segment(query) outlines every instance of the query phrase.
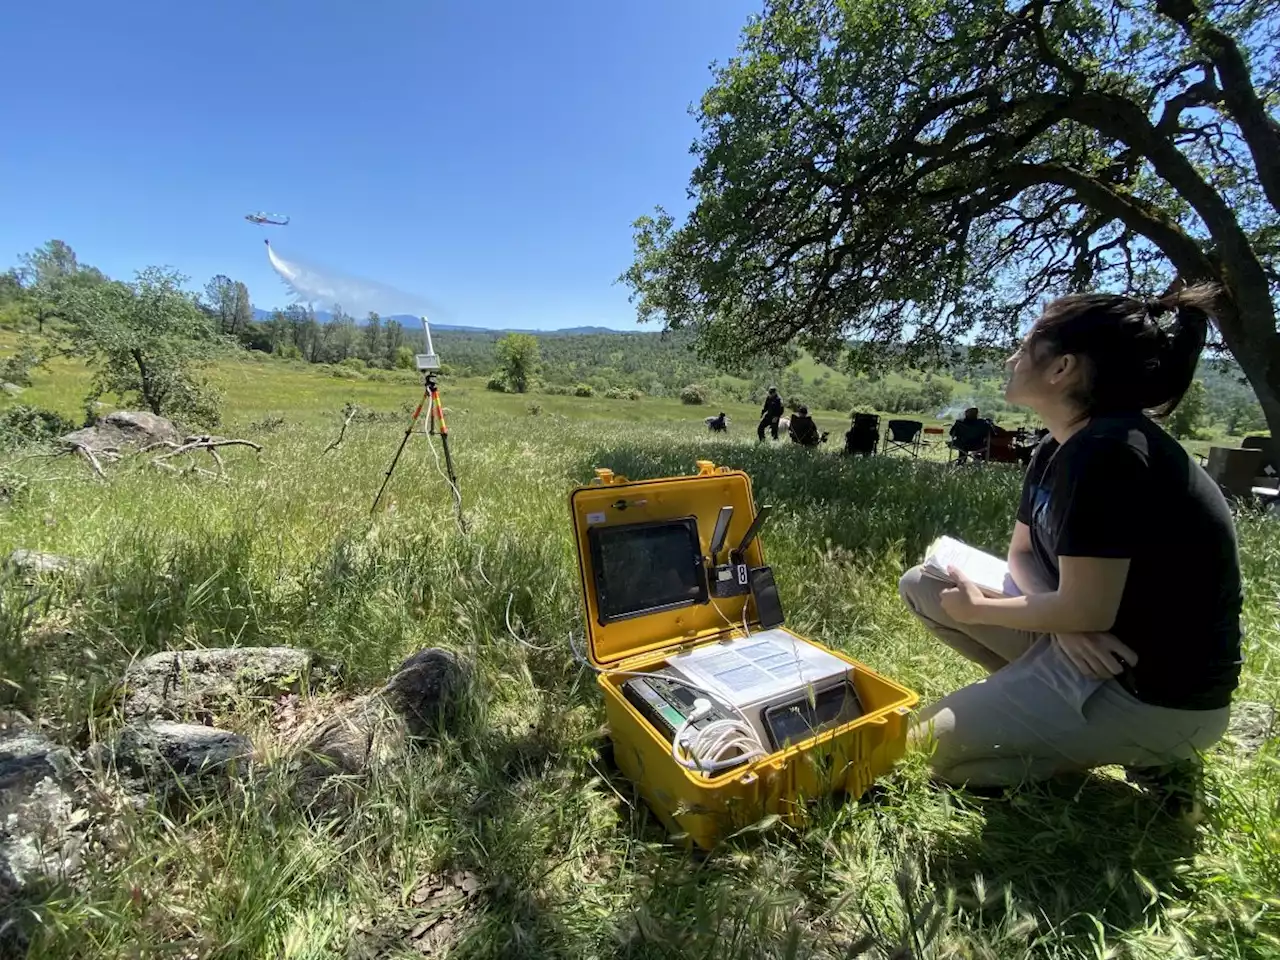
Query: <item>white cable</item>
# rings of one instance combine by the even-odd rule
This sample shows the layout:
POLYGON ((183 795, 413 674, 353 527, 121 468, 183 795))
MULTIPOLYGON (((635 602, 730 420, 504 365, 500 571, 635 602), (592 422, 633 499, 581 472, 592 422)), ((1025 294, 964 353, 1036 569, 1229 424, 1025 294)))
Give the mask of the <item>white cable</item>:
MULTIPOLYGON (((686 769, 697 769, 703 772, 714 772, 769 753, 759 739, 746 714, 737 706, 724 700, 718 693, 677 676, 664 675, 664 679, 699 693, 703 693, 730 711, 739 715, 740 721, 727 718, 714 722, 695 736, 695 741, 706 735, 706 731, 729 723, 737 729, 737 739, 716 744, 717 753, 721 753, 731 745, 738 744, 746 755, 723 761, 718 755, 712 755, 710 763, 683 760, 679 755, 680 740, 691 722, 704 716, 711 705, 706 699, 695 700, 694 711, 674 734, 672 740, 672 758, 686 769), (699 704, 706 704, 706 708, 699 712, 699 704)), ((610 676, 649 677, 655 675, 650 671, 633 671, 599 667, 588 660, 577 647, 571 631, 568 635, 570 648, 575 658, 584 666, 599 674, 610 676)), ((699 750, 694 756, 701 757, 703 751, 699 750)))

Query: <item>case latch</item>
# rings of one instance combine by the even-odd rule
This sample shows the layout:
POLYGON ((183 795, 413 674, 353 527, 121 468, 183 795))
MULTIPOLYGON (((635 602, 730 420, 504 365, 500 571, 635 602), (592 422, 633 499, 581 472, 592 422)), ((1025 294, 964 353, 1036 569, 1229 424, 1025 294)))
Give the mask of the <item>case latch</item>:
POLYGON ((606 485, 623 484, 627 482, 626 477, 615 474, 610 468, 595 468, 596 479, 595 483, 602 485, 606 485))
POLYGON ((713 475, 717 472, 714 462, 709 460, 698 460, 694 462, 698 472, 697 476, 708 476, 713 475))

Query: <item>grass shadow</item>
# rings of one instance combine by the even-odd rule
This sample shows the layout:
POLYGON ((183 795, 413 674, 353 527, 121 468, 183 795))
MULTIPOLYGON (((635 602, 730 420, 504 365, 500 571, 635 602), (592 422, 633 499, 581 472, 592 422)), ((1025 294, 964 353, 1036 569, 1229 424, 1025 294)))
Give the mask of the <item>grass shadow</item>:
POLYGON ((1039 920, 1041 935, 1050 934, 1057 943, 1088 952, 1097 941, 1099 923, 1109 930, 1136 931, 1155 924, 1162 909, 1193 896, 1195 860, 1202 839, 1194 826, 1167 813, 1163 805, 1147 793, 1101 772, 1077 778, 1022 788, 1003 798, 982 798, 961 790, 952 795, 960 805, 972 808, 982 819, 982 829, 971 834, 941 834, 926 870, 935 882, 955 892, 957 905, 982 926, 999 926, 1011 903, 1030 911, 1039 920))

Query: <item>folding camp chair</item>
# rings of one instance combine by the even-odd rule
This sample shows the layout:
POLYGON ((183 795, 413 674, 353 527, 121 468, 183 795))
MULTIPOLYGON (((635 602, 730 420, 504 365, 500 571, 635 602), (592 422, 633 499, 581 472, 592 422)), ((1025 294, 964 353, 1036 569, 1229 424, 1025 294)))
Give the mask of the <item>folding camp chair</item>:
POLYGON ((888 420, 884 439, 883 452, 887 453, 895 449, 905 450, 913 457, 918 457, 920 451, 921 435, 924 425, 921 421, 903 420, 888 420))
POLYGON ((846 432, 844 453, 852 455, 859 455, 866 456, 874 454, 879 443, 879 416, 874 414, 854 413, 850 430, 846 432))

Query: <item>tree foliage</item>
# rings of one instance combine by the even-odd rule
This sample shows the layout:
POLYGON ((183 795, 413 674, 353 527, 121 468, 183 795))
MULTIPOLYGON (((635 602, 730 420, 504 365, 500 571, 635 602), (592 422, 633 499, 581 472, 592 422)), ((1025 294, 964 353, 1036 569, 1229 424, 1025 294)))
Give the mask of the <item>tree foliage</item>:
POLYGON ((168 269, 152 267, 140 272, 133 283, 109 281, 67 296, 62 307, 73 321, 72 350, 86 359, 94 374, 90 402, 106 394, 115 394, 126 404, 139 403, 154 414, 175 417, 210 426, 218 423, 220 396, 197 374, 201 362, 209 358, 219 338, 213 320, 183 288, 184 277, 168 269))
POLYGON ((1280 428, 1280 345, 1274 300, 1280 288, 1280 126, 1274 113, 1280 90, 1280 7, 1255 0, 772 0, 746 31, 741 55, 721 70, 703 99, 691 192, 696 206, 681 225, 661 209, 636 223, 636 260, 625 275, 642 317, 697 331, 703 351, 727 363, 797 344, 827 358, 849 349, 852 364, 872 370, 889 361, 944 360, 955 341, 1007 344, 1045 298, 1065 291, 1110 286, 1141 294, 1159 293, 1176 281, 1217 280, 1224 288, 1218 319, 1223 344, 1240 362, 1274 429, 1280 428))
POLYGON ((12 274, 20 285, 22 295, 21 302, 36 322, 38 333, 44 333, 45 323, 50 319, 63 317, 61 305, 77 291, 87 289, 106 280, 105 276, 97 268, 81 265, 73 249, 62 240, 53 239, 31 252, 20 257, 21 266, 12 274))
POLYGON ((1164 423, 1171 435, 1178 439, 1192 439, 1196 437, 1199 428, 1205 420, 1207 392, 1204 381, 1197 379, 1192 381, 1187 391, 1173 412, 1164 423))
POLYGON ((245 284, 220 274, 211 279, 205 289, 209 305, 216 318, 219 333, 239 338, 245 336, 253 322, 253 311, 249 292, 245 284))
POLYGON ((537 376, 540 365, 540 349, 538 339, 532 335, 520 333, 513 333, 505 336, 497 342, 497 355, 502 375, 506 385, 511 392, 522 393, 527 391, 537 376))

